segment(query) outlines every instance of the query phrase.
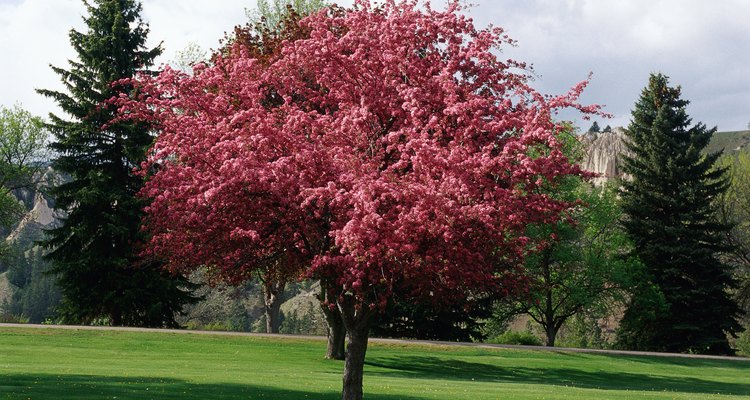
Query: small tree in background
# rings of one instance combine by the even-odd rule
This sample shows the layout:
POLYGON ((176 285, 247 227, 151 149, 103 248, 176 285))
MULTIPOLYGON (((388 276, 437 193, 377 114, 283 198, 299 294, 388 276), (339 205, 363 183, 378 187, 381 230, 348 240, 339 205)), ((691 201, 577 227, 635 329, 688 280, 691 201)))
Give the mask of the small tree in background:
POLYGON ((300 15, 307 15, 320 10, 328 6, 329 2, 325 0, 258 0, 256 9, 245 11, 253 26, 260 31, 264 30, 271 31, 283 30, 286 24, 294 21, 287 20, 290 9, 300 15))
POLYGON ((88 31, 84 33, 71 29, 70 39, 79 59, 69 61, 69 69, 53 67, 67 88, 65 92, 38 90, 42 94, 53 99, 71 119, 50 115, 51 122, 47 126, 56 139, 50 146, 57 154, 52 163, 54 169, 69 176, 69 180, 51 189, 57 207, 67 214, 60 219, 60 226, 50 230, 44 244, 51 251, 47 257, 54 263, 52 270, 59 278, 59 284, 64 297, 62 311, 66 322, 88 323, 104 317, 111 325, 176 326, 174 316, 191 297, 186 287, 188 281, 162 270, 160 261, 144 262, 137 257, 136 245, 143 239, 140 222, 146 202, 136 196, 143 184, 143 178, 132 171, 146 159, 146 152, 153 139, 149 126, 141 122, 115 122, 116 108, 103 102, 114 96, 127 96, 132 87, 127 86, 112 87, 112 81, 131 77, 148 67, 161 52, 161 48, 145 49, 148 27, 140 20, 141 4, 133 0, 96 0, 86 3, 88 15, 84 18, 88 31))
MULTIPOLYGON (((495 317, 502 321, 520 314, 526 314, 543 328, 547 346, 554 346, 559 331, 569 320, 591 314, 601 314, 600 310, 613 310, 624 298, 625 290, 631 283, 631 277, 639 267, 637 260, 628 254, 632 247, 621 226, 622 212, 614 189, 610 186, 596 187, 579 177, 569 177, 558 185, 548 189, 549 194, 558 199, 578 204, 566 212, 566 217, 554 224, 531 225, 527 230, 528 236, 542 248, 528 257, 524 265, 530 280, 529 291, 517 296, 511 296, 496 306, 495 317)), ((574 163, 583 158, 583 149, 578 139, 566 133, 560 136, 565 144, 565 152, 574 163)))
POLYGON ((614 191, 610 188, 596 188, 577 179, 571 179, 567 186, 561 186, 562 195, 572 200, 580 199, 581 204, 569 212, 568 219, 553 225, 542 225, 530 227, 529 232, 531 238, 546 239, 547 243, 542 250, 531 255, 526 261, 525 265, 531 280, 528 296, 519 298, 512 310, 516 313, 525 313, 544 329, 547 346, 554 346, 559 329, 571 318, 601 308, 613 309, 613 305, 624 299, 625 290, 630 284, 631 273, 639 268, 638 260, 626 254, 631 250, 631 245, 620 224, 622 215, 614 191))
POLYGON ((692 126, 686 111, 688 101, 680 99, 680 88, 669 86, 667 76, 653 74, 633 110, 633 119, 626 132, 628 147, 633 154, 624 158, 624 170, 633 179, 624 181, 622 191, 623 209, 627 215, 624 225, 634 244, 634 254, 643 262, 646 273, 636 290, 621 322, 618 340, 623 347, 644 350, 722 354, 731 353, 726 334, 734 334, 739 328, 736 319, 739 309, 726 290, 735 286, 730 269, 719 257, 724 248, 722 241, 730 227, 716 220, 712 200, 722 195, 729 184, 722 169, 713 167, 720 154, 701 154, 716 129, 707 129, 702 123, 692 126))
POLYGON ((17 221, 24 209, 12 192, 24 188, 35 188, 38 184, 46 165, 48 154, 46 147, 48 135, 41 118, 33 116, 18 105, 11 108, 0 107, 0 227, 7 228, 17 221))
POLYGON ((728 190, 716 198, 716 203, 719 220, 732 228, 725 232, 724 239, 730 250, 723 254, 727 261, 734 269, 734 275, 738 285, 733 292, 736 299, 742 310, 745 322, 745 329, 750 329, 750 177, 750 155, 746 152, 741 152, 735 155, 724 156, 720 160, 718 168, 727 169, 730 182, 728 190))
POLYGON ((594 121, 590 128, 589 127, 588 132, 598 133, 601 129, 598 123, 599 122, 594 121))
POLYGON ((610 125, 607 125, 603 130, 603 132, 608 133, 612 132, 612 129, 610 125))

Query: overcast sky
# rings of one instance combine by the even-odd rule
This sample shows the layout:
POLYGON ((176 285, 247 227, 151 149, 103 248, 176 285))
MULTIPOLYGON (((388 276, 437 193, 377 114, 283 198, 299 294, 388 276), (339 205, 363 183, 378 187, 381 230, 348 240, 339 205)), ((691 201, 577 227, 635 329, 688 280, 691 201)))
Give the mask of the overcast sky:
MULTIPOLYGON (((503 27, 518 43, 518 47, 505 50, 504 56, 532 63, 538 76, 534 84, 539 91, 551 94, 561 93, 593 72, 593 79, 583 98, 584 102, 603 104, 615 118, 609 121, 599 120, 600 125, 627 125, 632 107, 651 72, 661 72, 671 77, 671 83, 682 85, 684 98, 691 101, 688 111, 694 119, 723 130, 746 129, 750 120, 750 0, 471 0, 476 5, 468 11, 480 28, 490 24, 503 27)), ((35 114, 43 116, 56 109, 54 104, 35 93, 34 88, 60 89, 59 79, 49 68, 49 64, 66 67, 66 60, 74 56, 68 40, 68 32, 71 28, 84 29, 81 17, 86 11, 81 0, 0 0, 0 105, 9 106, 18 103, 35 114)), ((215 48, 224 32, 246 21, 245 8, 255 8, 255 0, 143 0, 143 17, 151 26, 150 45, 162 42, 165 51, 160 63, 174 60, 176 52, 193 42, 206 49, 215 48)), ((578 121, 586 129, 591 122, 578 121)), ((342 5, 349 5, 352 1, 338 1, 342 5)))

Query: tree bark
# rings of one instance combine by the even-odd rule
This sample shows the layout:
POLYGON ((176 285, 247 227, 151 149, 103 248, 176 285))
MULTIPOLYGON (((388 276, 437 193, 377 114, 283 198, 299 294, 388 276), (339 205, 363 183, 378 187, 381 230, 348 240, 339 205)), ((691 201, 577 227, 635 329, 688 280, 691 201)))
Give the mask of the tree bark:
POLYGON ((283 296, 286 283, 284 282, 274 282, 267 279, 264 283, 264 305, 266 321, 266 333, 279 333, 280 323, 280 308, 283 300, 283 296))
POLYGON ((326 355, 326 359, 341 360, 345 360, 345 349, 346 329, 343 322, 340 311, 336 308, 332 309, 324 304, 321 304, 322 309, 328 325, 327 333, 328 337, 328 343, 326 355))
POLYGON ((328 340, 326 359, 341 360, 345 360, 345 349, 346 329, 342 317, 341 312, 338 307, 330 307, 330 305, 335 305, 335 299, 331 299, 332 296, 328 293, 327 284, 326 280, 320 280, 321 292, 317 295, 328 326, 327 332, 328 340))
POLYGON ((554 323, 545 326, 546 334, 546 346, 549 347, 554 347, 555 345, 557 331, 555 328, 554 323))
POLYGON ((339 303, 342 318, 348 334, 348 341, 346 349, 346 354, 343 379, 342 400, 362 400, 363 396, 363 372, 364 364, 368 342, 371 317, 373 313, 366 305, 359 304, 359 309, 355 306, 353 296, 345 296, 344 300, 339 303))

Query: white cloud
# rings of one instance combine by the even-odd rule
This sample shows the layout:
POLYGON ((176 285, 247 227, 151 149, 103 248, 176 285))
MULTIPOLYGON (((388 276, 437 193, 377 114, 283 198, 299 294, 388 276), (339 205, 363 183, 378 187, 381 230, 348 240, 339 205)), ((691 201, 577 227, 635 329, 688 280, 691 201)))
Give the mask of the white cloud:
POLYGON ((662 72, 671 77, 672 83, 682 85, 684 97, 692 101, 689 111, 696 121, 719 126, 721 130, 744 129, 750 117, 750 74, 746 73, 750 64, 750 48, 746 45, 750 34, 750 1, 728 0, 713 2, 697 0, 529 0, 522 2, 511 0, 482 1, 472 12, 479 26, 489 23, 504 27, 510 35, 519 42, 519 47, 505 52, 511 56, 533 63, 541 77, 536 84, 544 92, 559 93, 584 78, 589 71, 594 72, 593 80, 583 100, 608 105, 607 109, 617 117, 613 124, 627 123, 630 111, 651 72, 662 72))
MULTIPOLYGON (((583 101, 605 104, 617 118, 605 124, 626 124, 632 107, 650 72, 663 72, 671 77, 673 83, 682 85, 684 96, 693 102, 688 110, 696 120, 728 130, 745 128, 750 117, 750 48, 746 45, 750 34, 750 0, 725 0, 712 2, 697 0, 470 0, 479 5, 468 10, 478 26, 483 27, 490 23, 503 28, 520 43, 517 48, 505 49, 503 56, 533 63, 540 78, 534 84, 545 93, 561 93, 593 71, 594 77, 583 101)), ((83 28, 80 16, 85 12, 82 0, 0 0, 0 52, 3 56, 0 78, 0 104, 7 106, 19 101, 36 114, 45 115, 54 105, 35 93, 33 88, 60 88, 59 78, 49 70, 48 63, 66 67, 66 59, 74 56, 66 35, 71 27, 83 28)), ((164 56, 158 62, 173 60, 176 52, 195 42, 205 49, 216 48, 223 33, 246 21, 244 8, 255 6, 255 0, 144 0, 143 17, 151 26, 150 46, 163 42, 164 56)), ((445 1, 435 0, 436 8, 445 1)), ((352 0, 339 1, 348 6, 352 0)))
MULTIPOLYGON (((76 56, 70 45, 68 34, 71 28, 86 30, 81 18, 86 11, 82 0, 0 0, 0 52, 3 56, 0 66, 0 105, 9 106, 18 102, 34 114, 46 116, 49 111, 59 112, 54 103, 36 93, 34 88, 58 89, 62 87, 58 76, 51 71, 49 64, 67 68, 67 60, 76 56)), ((143 4, 142 18, 150 24, 149 46, 155 46, 163 41, 164 55, 156 62, 164 63, 173 59, 176 52, 184 48, 191 42, 197 43, 206 50, 218 47, 218 41, 225 31, 230 31, 236 25, 246 22, 245 7, 255 7, 255 0, 219 0, 211 2, 194 0, 145 0, 143 4)))
POLYGON ((55 1, 29 0, 23 2, 0 5, 0 52, 3 56, 0 66, 2 70, 0 77, 0 104, 9 106, 16 102, 20 102, 37 114, 43 114, 50 109, 51 102, 45 101, 34 92, 34 88, 47 87, 58 87, 59 83, 48 67, 50 63, 62 66, 73 53, 68 43, 68 31, 74 26, 80 26, 80 7, 77 0, 59 0, 55 1))

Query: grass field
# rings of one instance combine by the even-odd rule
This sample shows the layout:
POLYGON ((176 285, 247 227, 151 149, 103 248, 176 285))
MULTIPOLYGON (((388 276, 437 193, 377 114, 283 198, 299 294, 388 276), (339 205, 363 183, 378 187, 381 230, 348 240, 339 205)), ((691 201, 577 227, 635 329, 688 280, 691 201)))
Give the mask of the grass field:
MULTIPOLYGON (((338 399, 341 384, 342 362, 323 360, 324 342, 309 340, 129 332, 15 328, 0 328, 0 399, 338 399)), ((579 354, 555 352, 432 346, 372 344, 368 351, 365 373, 365 398, 373 400, 470 399, 750 399, 750 362, 696 359, 579 354)))

